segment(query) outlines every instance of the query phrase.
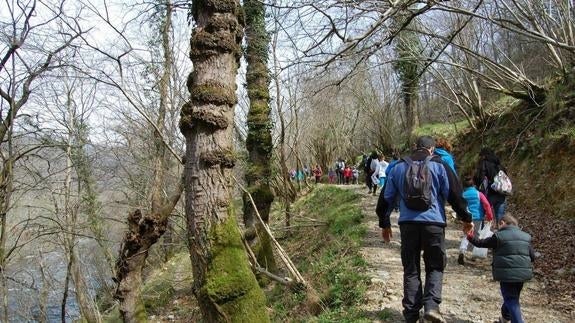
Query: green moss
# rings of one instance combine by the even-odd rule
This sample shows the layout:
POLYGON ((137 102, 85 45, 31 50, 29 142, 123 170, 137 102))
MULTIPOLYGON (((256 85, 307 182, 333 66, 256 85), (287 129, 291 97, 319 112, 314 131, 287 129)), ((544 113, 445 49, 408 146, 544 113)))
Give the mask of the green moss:
POLYGON ((257 283, 256 279, 249 266, 236 221, 234 216, 230 216, 224 221, 214 225, 210 237, 212 248, 212 258, 201 293, 207 296, 210 300, 218 305, 220 310, 233 322, 269 322, 265 306, 265 298, 257 283))
POLYGON ((202 11, 203 12, 207 11, 209 12, 228 13, 232 13, 237 15, 241 8, 238 0, 196 0, 192 2, 191 12, 195 16, 197 16, 198 12, 202 11))
POLYGON ((241 55, 241 49, 240 44, 241 38, 238 40, 239 31, 222 30, 211 32, 199 29, 194 32, 192 36, 191 43, 190 57, 193 61, 200 60, 204 60, 213 55, 229 53, 239 56, 241 55))
POLYGON ((223 84, 212 82, 213 83, 198 84, 194 84, 190 89, 190 93, 191 97, 194 101, 206 104, 210 103, 216 105, 224 105, 233 106, 237 101, 235 89, 227 87, 223 84))
MULTIPOLYGON (((263 87, 252 87, 248 86, 248 96, 254 100, 259 100, 264 101, 260 104, 267 104, 270 98, 268 89, 263 87)), ((262 109, 262 112, 265 113, 271 109, 268 108, 266 109, 262 109)), ((266 113, 269 114, 269 112, 266 113)))
POLYGON ((161 314, 165 308, 175 296, 177 289, 184 289, 191 285, 192 281, 191 266, 188 252, 181 252, 172 257, 160 268, 156 269, 150 273, 142 288, 142 300, 146 310, 150 313, 155 314, 161 314))
POLYGON ((105 315, 102 316, 102 318, 103 322, 110 323, 123 323, 123 319, 122 318, 118 307, 116 306, 114 309, 105 315))

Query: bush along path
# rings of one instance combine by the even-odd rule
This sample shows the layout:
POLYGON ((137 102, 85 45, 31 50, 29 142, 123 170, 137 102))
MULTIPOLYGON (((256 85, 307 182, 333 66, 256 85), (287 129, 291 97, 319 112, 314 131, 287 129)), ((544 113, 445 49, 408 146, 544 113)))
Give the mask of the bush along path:
MULTIPOLYGON (((471 259, 471 253, 467 253, 465 266, 458 265, 457 260, 461 234, 460 225, 453 222, 451 218, 446 231, 446 243, 448 263, 444 273, 441 310, 447 323, 490 323, 496 321, 500 314, 501 299, 498 282, 492 281, 491 270, 491 255, 486 259, 471 259)), ((366 188, 356 186, 354 189, 363 196, 361 203, 363 211, 367 216, 363 218, 368 229, 360 252, 368 263, 368 272, 371 282, 365 295, 363 311, 373 322, 403 322, 402 310, 403 282, 403 272, 400 254, 400 235, 397 223, 398 213, 392 214, 392 223, 393 237, 390 243, 383 242, 375 210, 378 197, 369 195, 366 188)), ((575 322, 573 313, 560 312, 546 294, 543 284, 536 278, 525 284, 521 297, 522 311, 526 322, 553 322, 562 323, 575 322)), ((422 258, 422 279, 424 283, 425 277, 422 258)))

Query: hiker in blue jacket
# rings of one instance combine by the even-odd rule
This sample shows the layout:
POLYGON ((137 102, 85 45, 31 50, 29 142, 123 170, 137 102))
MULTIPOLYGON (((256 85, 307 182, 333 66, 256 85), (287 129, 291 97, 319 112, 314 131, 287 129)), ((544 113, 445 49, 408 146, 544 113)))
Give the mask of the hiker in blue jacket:
POLYGON ((403 314, 407 323, 416 323, 419 319, 419 311, 423 306, 425 319, 432 322, 445 322, 439 310, 441 300, 443 273, 446 263, 445 235, 446 219, 444 206, 447 201, 451 204, 458 217, 463 223, 463 229, 465 233, 473 228, 472 217, 468 211, 466 202, 462 197, 462 188, 453 170, 438 157, 433 155, 435 140, 427 135, 416 139, 416 149, 410 157, 411 162, 404 158, 396 164, 390 172, 386 181, 385 191, 380 194, 376 211, 379 218, 379 225, 382 229, 382 237, 388 243, 392 236, 390 216, 395 198, 400 197, 400 214, 398 222, 400 228, 401 242, 401 256, 404 273, 404 294, 402 302, 404 308, 403 314), (428 192, 430 205, 424 210, 410 209, 406 203, 406 173, 411 163, 427 163, 431 181, 428 192), (426 279, 423 289, 420 274, 420 257, 422 249, 425 266, 426 279))
POLYGON ((448 140, 444 138, 438 138, 436 141, 436 146, 434 150, 434 154, 440 156, 440 157, 446 164, 450 166, 454 173, 457 175, 456 165, 455 164, 455 160, 452 154, 451 155, 452 147, 448 140))
POLYGON ((492 269, 493 279, 500 282, 500 288, 503 299, 503 303, 501 307, 501 316, 498 321, 501 323, 523 323, 523 321, 519 299, 524 282, 530 280, 533 276, 533 270, 532 263, 535 258, 533 249, 531 245, 531 236, 519 228, 517 219, 507 213, 499 220, 499 230, 491 237, 484 239, 478 239, 471 230, 467 235, 469 241, 475 246, 482 248, 489 248, 493 249, 493 256, 492 269))

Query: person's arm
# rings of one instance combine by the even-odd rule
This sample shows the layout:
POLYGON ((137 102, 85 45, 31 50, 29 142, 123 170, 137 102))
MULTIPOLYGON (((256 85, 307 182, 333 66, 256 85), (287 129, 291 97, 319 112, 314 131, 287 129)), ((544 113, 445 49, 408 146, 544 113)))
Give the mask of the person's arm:
POLYGON ((478 239, 476 236, 468 234, 467 237, 468 241, 473 245, 480 248, 488 248, 493 249, 497 247, 498 243, 496 235, 492 235, 492 236, 485 239, 478 239))
POLYGON ((467 210, 467 204, 466 200, 462 196, 462 187, 457 176, 453 171, 449 165, 442 161, 440 157, 435 157, 434 160, 441 163, 441 164, 445 170, 447 177, 449 189, 448 193, 447 200, 451 205, 453 209, 456 213, 458 219, 464 222, 470 223, 472 221, 472 217, 471 213, 467 210))
POLYGON ((395 186, 394 174, 396 173, 397 168, 394 167, 388 176, 383 188, 382 189, 379 196, 378 201, 376 208, 376 212, 378 216, 379 222, 379 227, 383 229, 391 228, 390 216, 392 211, 395 197, 398 192, 395 186))
POLYGON ((493 214, 491 206, 488 200, 483 193, 479 192, 478 191, 479 194, 480 202, 484 211, 486 220, 488 221, 492 221, 494 217, 493 218, 493 214))
POLYGON ((536 258, 535 256, 535 252, 533 247, 530 244, 529 246, 529 253, 531 261, 532 262, 534 262, 536 258))
POLYGON ((375 170, 371 176, 372 183, 377 184, 378 184, 379 181, 377 175, 378 177, 379 172, 380 164, 377 165, 375 170))

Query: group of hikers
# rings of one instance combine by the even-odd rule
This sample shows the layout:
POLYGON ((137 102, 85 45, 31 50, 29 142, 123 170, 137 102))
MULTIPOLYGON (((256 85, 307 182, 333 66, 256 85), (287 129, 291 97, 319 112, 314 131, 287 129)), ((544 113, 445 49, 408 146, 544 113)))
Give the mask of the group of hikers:
MULTIPOLYGON (((460 181, 449 144, 445 139, 437 140, 427 135, 417 139, 413 152, 408 156, 393 159, 383 172, 384 178, 376 209, 383 240, 390 243, 392 236, 390 215, 395 208, 399 208, 399 224, 401 244, 401 257, 404 274, 403 316, 408 323, 419 322, 422 308, 424 321, 436 323, 445 322, 439 308, 442 298, 443 273, 447 262, 445 242, 446 213, 444 204, 449 203, 462 223, 463 238, 461 242, 458 263, 464 265, 466 252, 469 244, 479 248, 493 248, 492 272, 494 280, 499 282, 503 302, 498 322, 523 323, 519 300, 523 283, 533 277, 532 263, 534 256, 530 235, 520 229, 516 218, 506 213, 506 194, 510 193, 511 184, 499 159, 489 147, 481 149, 477 166, 473 174, 465 174, 460 181), (479 231, 491 221, 495 232, 489 237, 483 239, 479 238, 479 231), (425 285, 422 287, 420 261, 422 251, 425 271, 425 285)), ((371 193, 375 190, 365 179, 371 193)))
MULTIPOLYGON (((506 212, 506 196, 510 194, 511 184, 499 159, 490 148, 481 148, 476 169, 459 178, 450 143, 444 138, 435 139, 427 135, 417 138, 411 154, 400 158, 398 153, 393 153, 390 162, 385 161, 385 155, 375 152, 363 156, 359 165, 348 165, 342 158, 338 158, 333 168, 328 168, 328 180, 330 184, 358 184, 360 172, 364 173, 368 193, 374 195, 381 188, 376 209, 383 240, 390 243, 392 236, 390 216, 393 210, 399 210, 398 222, 401 242, 401 257, 404 275, 403 315, 407 323, 419 322, 422 308, 424 321, 435 323, 445 322, 439 308, 442 298, 443 273, 447 263, 445 240, 445 228, 447 224, 445 204, 449 203, 462 225, 463 236, 460 245, 458 263, 464 266, 466 253, 470 244, 475 247, 493 249, 492 273, 494 280, 499 282, 503 302, 498 322, 523 323, 519 300, 523 283, 533 277, 532 263, 534 256, 530 235, 519 228, 517 219, 506 212), (481 239, 478 232, 487 226, 496 231, 488 237, 481 239), (425 285, 422 287, 420 259, 422 251, 425 270, 425 285)), ((291 176, 297 180, 314 175, 316 183, 320 183, 323 173, 321 167, 317 165, 312 168, 305 167, 300 171, 293 170, 291 176)))

